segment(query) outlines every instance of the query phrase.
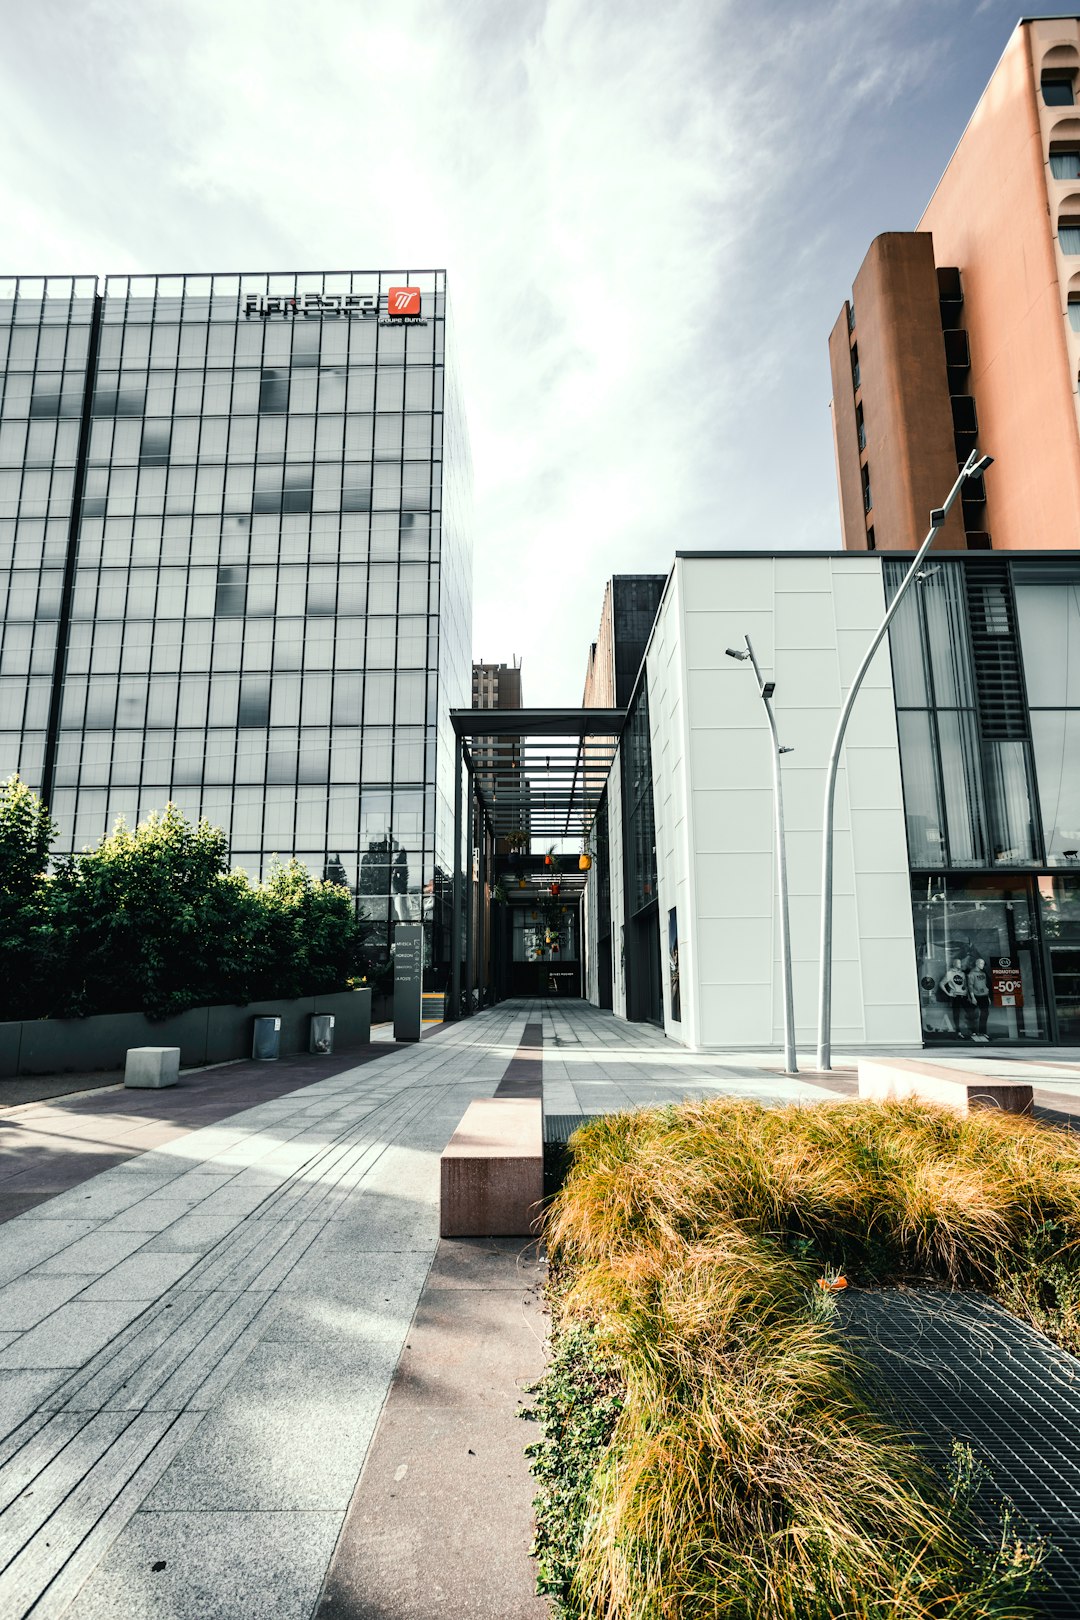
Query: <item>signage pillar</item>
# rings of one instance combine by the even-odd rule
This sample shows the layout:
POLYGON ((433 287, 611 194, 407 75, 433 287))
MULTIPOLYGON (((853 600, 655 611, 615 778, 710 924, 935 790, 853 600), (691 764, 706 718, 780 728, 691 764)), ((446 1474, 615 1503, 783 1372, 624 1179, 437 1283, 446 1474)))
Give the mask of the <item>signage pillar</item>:
POLYGON ((394 932, 394 985, 393 992, 394 1038, 398 1041, 419 1041, 421 1034, 423 958, 423 924, 419 922, 397 922, 394 932))

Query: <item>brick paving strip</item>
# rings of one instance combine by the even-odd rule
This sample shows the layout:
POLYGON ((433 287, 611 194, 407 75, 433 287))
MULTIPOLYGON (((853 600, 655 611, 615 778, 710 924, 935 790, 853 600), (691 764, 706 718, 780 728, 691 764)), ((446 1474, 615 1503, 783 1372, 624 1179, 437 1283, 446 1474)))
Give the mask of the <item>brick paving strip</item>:
POLYGON ((543 1272, 534 1243, 513 1239, 442 1239, 426 1282, 335 1551, 315 1620, 431 1620, 435 1615, 467 1616, 469 1620, 542 1620, 551 1613, 548 1603, 535 1595, 536 1568, 528 1554, 533 1532, 532 1500, 535 1490, 522 1449, 538 1432, 519 1418, 526 1390, 542 1373, 547 1320, 542 1301, 543 1272))

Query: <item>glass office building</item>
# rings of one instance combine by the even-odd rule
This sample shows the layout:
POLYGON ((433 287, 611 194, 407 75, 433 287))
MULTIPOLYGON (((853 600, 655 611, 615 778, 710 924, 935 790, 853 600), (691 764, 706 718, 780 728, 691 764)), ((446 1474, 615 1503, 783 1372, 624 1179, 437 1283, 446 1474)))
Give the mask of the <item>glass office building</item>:
POLYGON ((467 434, 452 362, 444 271, 379 273, 127 277, 0 280, 0 774, 17 770, 51 805, 63 851, 100 839, 120 814, 132 822, 169 801, 226 829, 234 864, 260 874, 275 854, 300 857, 316 874, 348 883, 385 947, 395 918, 429 918, 430 983, 440 984, 448 946, 447 876, 453 869, 453 741, 447 711, 470 703, 471 651, 470 467, 467 434))

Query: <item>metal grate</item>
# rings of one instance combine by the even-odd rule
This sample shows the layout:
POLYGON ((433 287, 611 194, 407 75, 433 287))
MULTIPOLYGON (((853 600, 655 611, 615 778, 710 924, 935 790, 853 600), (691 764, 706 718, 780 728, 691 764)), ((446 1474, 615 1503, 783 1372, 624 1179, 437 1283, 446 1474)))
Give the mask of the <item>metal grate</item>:
POLYGON ((568 1146, 569 1137, 580 1127, 601 1116, 577 1114, 549 1114, 544 1117, 543 1141, 544 1185, 545 1200, 553 1197, 562 1185, 573 1158, 568 1146))
POLYGON ((1012 591, 1007 564, 999 560, 969 560, 964 571, 970 631, 982 737, 986 739, 1026 739, 1029 734, 1012 591))
POLYGON ((1010 1503, 1024 1532, 1050 1542, 1045 1568, 1049 1588, 1038 1600, 1036 1612, 1050 1620, 1074 1620, 1080 1612, 1080 1362, 988 1300, 972 1294, 950 1294, 919 1290, 853 1291, 840 1300, 841 1320, 880 1380, 880 1393, 895 1419, 922 1438, 933 1461, 945 1462, 954 1438, 968 1442, 991 1474, 976 1504, 992 1522, 1005 1498, 1010 1503))

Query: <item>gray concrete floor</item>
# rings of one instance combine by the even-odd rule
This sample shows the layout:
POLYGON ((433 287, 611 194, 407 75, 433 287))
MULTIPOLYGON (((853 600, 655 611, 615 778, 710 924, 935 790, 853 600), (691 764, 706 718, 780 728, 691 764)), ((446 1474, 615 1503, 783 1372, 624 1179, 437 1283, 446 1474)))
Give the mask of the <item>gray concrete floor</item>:
MULTIPOLYGON (((551 1114, 594 1113, 688 1096, 736 1094, 775 1103, 843 1094, 851 1089, 851 1066, 831 1077, 785 1077, 777 1054, 689 1054, 647 1026, 629 1025, 580 1004, 517 1002, 435 1032, 418 1044, 307 1082, 154 1143, 0 1225, 0 1617, 78 1620, 312 1620, 338 1542, 354 1562, 337 1568, 345 1589, 364 1589, 365 1537, 341 1535, 362 1469, 438 1246, 438 1156, 471 1099, 492 1095, 516 1052, 527 1020, 544 1019, 544 1105, 551 1114)), ((454 1307, 451 1284, 418 1317, 431 1381, 438 1368, 440 1322, 457 1309, 457 1355, 475 1316, 477 1342, 490 1330, 480 1292, 454 1307)), ((390 1414, 410 1446, 441 1402, 412 1383, 418 1411, 390 1414)), ((457 1510, 473 1539, 477 1521, 496 1544, 506 1528, 477 1512, 463 1472, 457 1510)), ((1080 1074, 1044 1051, 1038 1080, 1069 1098, 1080 1074)), ((84 1134, 86 1110, 113 1108, 109 1094, 72 1100, 66 1110, 84 1134)), ((376 1512, 384 1539, 393 1532, 393 1510, 384 1499, 376 1512)), ((61 1145, 64 1109, 54 1104, 51 1127, 61 1145)), ((445 1514, 432 1517, 433 1536, 447 1533, 445 1514)), ((34 1152, 49 1151, 39 1119, 34 1152)), ((376 1467, 369 1488, 387 1487, 376 1467)))

